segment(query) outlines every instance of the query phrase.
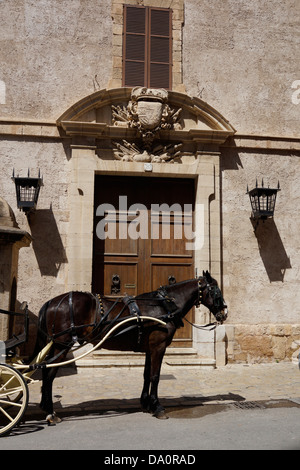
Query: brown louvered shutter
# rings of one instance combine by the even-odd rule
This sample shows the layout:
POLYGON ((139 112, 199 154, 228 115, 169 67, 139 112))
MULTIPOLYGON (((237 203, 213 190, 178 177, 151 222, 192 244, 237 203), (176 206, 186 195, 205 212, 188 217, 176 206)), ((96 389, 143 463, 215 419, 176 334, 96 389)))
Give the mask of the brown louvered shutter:
POLYGON ((124 10, 124 29, 123 52, 123 86, 141 86, 171 89, 171 39, 171 10, 167 9, 160 9, 148 7, 136 7, 125 5, 124 10))
POLYGON ((150 58, 149 56, 150 67, 148 81, 150 87, 155 88, 162 88, 171 89, 171 11, 151 8, 150 11, 150 58))
POLYGON ((146 57, 146 9, 143 7, 137 7, 125 6, 124 13, 124 27, 123 58, 124 62, 123 73, 123 78, 124 86, 132 86, 143 85, 145 81, 146 69, 145 65, 146 57))

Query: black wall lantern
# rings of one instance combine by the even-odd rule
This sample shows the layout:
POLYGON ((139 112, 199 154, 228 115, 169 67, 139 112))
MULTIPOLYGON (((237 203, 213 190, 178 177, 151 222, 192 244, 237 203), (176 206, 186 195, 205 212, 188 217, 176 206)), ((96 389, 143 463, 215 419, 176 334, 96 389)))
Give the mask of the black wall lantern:
POLYGON ((252 210, 252 218, 257 220, 257 224, 260 219, 265 220, 268 218, 272 218, 274 215, 277 192, 280 191, 280 187, 279 182, 277 188, 264 187, 264 183, 262 179, 262 184, 259 188, 256 180, 256 187, 249 191, 247 186, 247 194, 249 194, 252 210))
POLYGON ((36 207, 39 195, 40 188, 43 184, 43 180, 40 176, 40 170, 39 172, 39 176, 34 178, 30 176, 30 172, 28 169, 28 177, 15 177, 13 170, 13 174, 12 179, 15 183, 16 189, 17 204, 18 208, 28 214, 33 211, 36 207))

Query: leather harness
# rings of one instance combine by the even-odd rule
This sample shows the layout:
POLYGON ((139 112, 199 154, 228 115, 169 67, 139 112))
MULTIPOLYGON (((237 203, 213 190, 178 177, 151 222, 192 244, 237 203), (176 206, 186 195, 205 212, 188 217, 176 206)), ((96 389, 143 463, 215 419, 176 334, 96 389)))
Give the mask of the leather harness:
MULTIPOLYGON (((68 333, 70 334, 72 339, 69 344, 57 341, 54 342, 63 349, 71 347, 77 342, 81 343, 82 341, 78 336, 77 332, 79 328, 92 326, 93 330, 88 336, 92 335, 99 326, 102 325, 99 335, 103 333, 119 320, 123 312, 127 307, 130 316, 136 316, 138 322, 114 334, 115 337, 135 328, 138 328, 138 345, 140 344, 143 331, 143 323, 140 318, 141 314, 139 307, 136 300, 151 300, 153 301, 158 300, 165 310, 166 314, 161 316, 162 321, 173 321, 176 327, 183 326, 182 320, 179 315, 180 311, 174 301, 174 300, 169 297, 165 288, 161 286, 156 292, 155 298, 140 299, 132 296, 126 296, 122 299, 118 298, 109 309, 105 312, 100 294, 90 294, 96 299, 95 320, 93 324, 75 326, 73 299, 73 293, 72 291, 68 293, 68 302, 70 318, 70 327, 66 330, 62 331, 58 333, 54 333, 56 313, 63 300, 66 299, 66 296, 61 299, 56 309, 52 326, 52 335, 49 335, 49 339, 56 340, 61 336, 68 333), (124 306, 115 318, 108 320, 108 317, 120 300, 122 300, 124 306)), ((86 341, 87 337, 83 340, 86 341)))

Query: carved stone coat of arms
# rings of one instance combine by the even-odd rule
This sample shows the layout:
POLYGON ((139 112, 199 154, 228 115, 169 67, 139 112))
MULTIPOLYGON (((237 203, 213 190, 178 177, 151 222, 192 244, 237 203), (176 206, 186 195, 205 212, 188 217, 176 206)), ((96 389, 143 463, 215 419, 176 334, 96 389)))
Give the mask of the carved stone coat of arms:
POLYGON ((116 158, 125 161, 163 162, 168 161, 173 161, 179 157, 179 153, 180 144, 174 145, 163 145, 157 142, 157 136, 160 130, 181 128, 179 120, 181 109, 176 110, 171 108, 168 104, 168 92, 163 89, 150 89, 143 87, 136 87, 132 91, 130 100, 127 107, 114 106, 112 110, 114 125, 118 125, 136 128, 139 132, 142 142, 142 147, 140 148, 134 143, 125 142, 115 144, 116 149, 114 153, 116 158))
POLYGON ((137 103, 136 111, 141 128, 152 130, 159 126, 162 116, 162 110, 163 106, 161 102, 143 101, 142 100, 137 103))

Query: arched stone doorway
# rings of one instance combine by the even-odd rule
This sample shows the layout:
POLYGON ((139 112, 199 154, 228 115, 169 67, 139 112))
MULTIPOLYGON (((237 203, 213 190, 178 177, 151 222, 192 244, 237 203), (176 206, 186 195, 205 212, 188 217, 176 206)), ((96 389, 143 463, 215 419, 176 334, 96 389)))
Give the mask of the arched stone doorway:
MULTIPOLYGON (((134 178, 145 180, 145 192, 150 190, 152 181, 173 181, 175 189, 183 181, 191 181, 193 186, 192 219, 194 236, 189 275, 208 269, 221 283, 221 249, 219 169, 220 147, 235 130, 222 115, 202 100, 176 92, 138 87, 134 89, 124 88, 99 91, 74 104, 56 121, 61 133, 71 138, 70 179, 69 184, 70 226, 67 250, 68 263, 68 285, 70 289, 91 290, 95 284, 95 268, 104 270, 109 263, 108 259, 97 260, 95 254, 96 204, 103 203, 111 204, 112 200, 97 199, 94 192, 100 177, 109 190, 113 177, 130 178, 134 188, 134 178)), ((185 344, 199 350, 201 340, 196 332, 191 332, 191 339, 185 344)), ((195 311, 195 321, 200 324, 209 321, 207 310, 195 311)), ((123 279, 123 285, 134 290, 137 284, 137 276, 129 276, 127 280, 123 279)), ((120 266, 120 258, 112 260, 121 273, 131 270, 120 266)), ((114 252, 124 257, 121 245, 114 252)), ((118 192, 118 185, 111 187, 111 191, 118 192)), ((207 355, 214 355, 214 345, 207 355)), ((108 279, 112 278, 113 271, 109 271, 108 279)), ((138 248, 134 246, 133 251, 137 254, 138 248)), ((113 255, 110 248, 106 254, 113 255)), ((170 257, 174 254, 171 247, 170 257)), ((142 275, 147 276, 150 270, 142 275)), ((208 341, 213 344, 214 338, 208 341)), ((153 289, 159 287, 152 284, 153 289)))

